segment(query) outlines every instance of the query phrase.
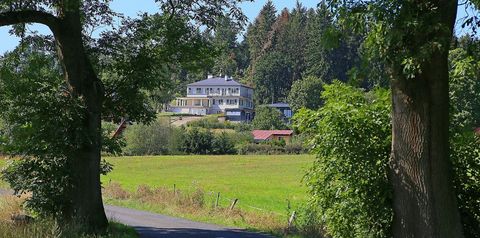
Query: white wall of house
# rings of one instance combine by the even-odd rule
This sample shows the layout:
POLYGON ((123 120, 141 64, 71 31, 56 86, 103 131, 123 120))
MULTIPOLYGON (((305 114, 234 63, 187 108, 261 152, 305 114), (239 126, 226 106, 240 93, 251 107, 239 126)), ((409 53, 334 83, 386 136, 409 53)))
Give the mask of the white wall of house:
POLYGON ((239 86, 207 86, 209 87, 203 86, 190 86, 188 87, 187 88, 187 97, 197 97, 218 96, 238 96, 242 95, 240 93, 243 87, 239 86))
POLYGON ((207 109, 203 108, 199 108, 181 107, 171 107, 169 111, 172 112, 181 114, 185 114, 202 115, 207 115, 207 109))
MULTIPOLYGON (((170 111, 178 113, 184 113, 200 115, 223 113, 241 110, 243 112, 245 108, 248 111, 253 110, 253 89, 242 85, 231 85, 217 86, 209 85, 202 86, 199 84, 187 86, 186 90, 187 92, 187 96, 183 98, 177 98, 170 106, 170 111), (206 99, 208 99, 208 103, 205 103, 206 99)), ((224 83, 220 81, 219 85, 228 84, 239 84, 235 82, 226 82, 224 83)), ((229 115, 232 116, 241 116, 239 115, 229 115)))

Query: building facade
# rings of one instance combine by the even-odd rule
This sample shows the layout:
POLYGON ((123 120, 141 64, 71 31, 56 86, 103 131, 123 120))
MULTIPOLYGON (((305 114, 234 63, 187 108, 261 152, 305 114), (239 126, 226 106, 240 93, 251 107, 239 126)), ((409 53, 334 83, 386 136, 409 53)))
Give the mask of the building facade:
POLYGON ((293 116, 293 112, 288 103, 275 103, 271 104, 268 104, 265 106, 269 107, 274 108, 278 110, 282 113, 282 119, 285 123, 290 124, 291 120, 293 116))
POLYGON ((209 76, 207 79, 193 83, 187 85, 186 97, 177 98, 169 105, 169 111, 178 113, 198 115, 223 114, 227 120, 234 121, 251 121, 253 118, 254 109, 253 100, 253 88, 244 85, 228 77, 213 77, 209 76))

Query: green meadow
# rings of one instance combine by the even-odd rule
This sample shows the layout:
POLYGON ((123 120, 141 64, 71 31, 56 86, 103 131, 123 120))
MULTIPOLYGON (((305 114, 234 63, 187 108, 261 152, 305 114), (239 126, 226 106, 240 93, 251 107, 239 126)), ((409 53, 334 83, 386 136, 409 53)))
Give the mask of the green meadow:
MULTIPOLYGON (((233 198, 238 198, 238 208, 249 210, 256 210, 260 209, 276 213, 286 214, 288 202, 294 208, 307 199, 306 188, 301 181, 306 169, 310 166, 314 159, 313 155, 224 155, 220 156, 204 155, 187 155, 185 156, 153 156, 131 157, 110 157, 106 158, 114 167, 113 171, 102 177, 102 184, 117 183, 129 192, 133 192, 141 185, 146 185, 152 187, 160 187, 188 191, 192 191, 198 188, 204 190, 208 200, 212 201, 216 199, 217 193, 220 192, 220 206, 228 206, 233 198)), ((6 161, 0 158, 0 167, 4 166, 6 161)), ((8 185, 0 180, 0 188, 8 185)))
POLYGON ((109 183, 118 183, 126 190, 132 192, 136 190, 139 185, 147 185, 151 187, 164 187, 172 189, 187 190, 191 191, 200 187, 213 201, 218 191, 220 193, 220 206, 228 206, 230 199, 239 198, 238 207, 249 210, 258 208, 263 210, 277 213, 286 214, 288 202, 293 208, 307 199, 306 188, 301 181, 306 169, 313 163, 313 156, 309 155, 227 155, 221 156, 201 155, 189 155, 187 156, 121 157, 107 158, 107 161, 114 165, 113 171, 107 175, 102 177, 102 181, 105 185, 109 183))

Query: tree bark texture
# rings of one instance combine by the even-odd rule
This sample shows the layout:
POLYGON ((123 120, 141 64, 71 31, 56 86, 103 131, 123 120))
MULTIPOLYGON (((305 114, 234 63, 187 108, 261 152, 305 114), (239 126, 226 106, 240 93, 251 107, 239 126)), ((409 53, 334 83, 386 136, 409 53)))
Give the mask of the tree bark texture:
MULTIPOLYGON (((429 59, 421 63, 421 70, 412 78, 407 78, 403 73, 400 66, 392 66, 393 75, 391 87, 393 108, 392 133, 391 181, 394 189, 394 212, 393 235, 399 238, 418 238, 422 237, 443 238, 463 237, 461 224, 452 183, 452 170, 449 158, 449 122, 448 47, 445 46, 429 55, 429 59)), ((435 37, 439 37, 445 39, 444 43, 448 45, 453 33, 453 26, 456 15, 456 1, 447 0, 440 3, 433 3, 439 7, 437 18, 450 30, 438 30, 435 37)))

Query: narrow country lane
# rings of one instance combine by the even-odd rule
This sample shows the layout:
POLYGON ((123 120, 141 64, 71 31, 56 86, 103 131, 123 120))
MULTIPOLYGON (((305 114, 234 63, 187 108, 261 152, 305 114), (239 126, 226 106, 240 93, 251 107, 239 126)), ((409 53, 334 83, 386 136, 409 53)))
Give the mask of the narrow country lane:
POLYGON ((250 232, 240 229, 223 227, 215 225, 196 222, 178 218, 166 216, 158 214, 113 206, 106 206, 105 209, 108 217, 112 220, 134 227, 140 235, 141 238, 223 238, 268 238, 273 236, 250 232))

